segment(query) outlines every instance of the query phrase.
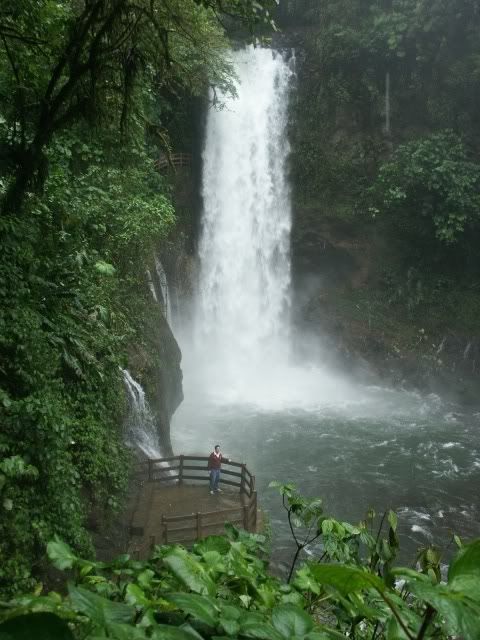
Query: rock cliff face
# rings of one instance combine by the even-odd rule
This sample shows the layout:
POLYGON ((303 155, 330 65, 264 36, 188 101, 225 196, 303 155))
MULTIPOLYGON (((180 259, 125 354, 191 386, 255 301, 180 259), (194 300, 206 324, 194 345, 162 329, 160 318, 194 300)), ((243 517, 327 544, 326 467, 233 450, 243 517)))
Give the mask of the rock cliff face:
MULTIPOLYGON (((357 204, 370 185, 379 165, 391 152, 392 142, 383 129, 382 96, 372 103, 356 104, 357 111, 340 99, 322 79, 321 70, 311 48, 310 26, 299 30, 285 29, 274 44, 279 48, 295 48, 298 67, 297 83, 291 103, 290 135, 292 150, 290 163, 293 201, 293 225, 291 238, 294 322, 297 359, 311 358, 315 352, 350 371, 355 367, 363 378, 432 391, 450 391, 463 400, 474 399, 480 387, 480 339, 474 323, 480 298, 450 291, 446 301, 440 295, 430 301, 427 288, 434 289, 426 274, 413 272, 406 257, 405 243, 386 221, 374 220, 357 209, 357 204)), ((195 249, 200 225, 201 139, 201 110, 197 107, 194 141, 188 149, 192 152, 192 166, 172 172, 179 223, 174 237, 162 249, 162 261, 173 289, 172 306, 180 327, 183 317, 190 317, 189 308, 197 285, 198 269, 195 249)), ((179 357, 168 329, 161 338, 166 352, 159 355, 166 368, 140 380, 156 380, 157 388, 149 391, 159 397, 169 396, 160 422, 164 425, 182 397, 177 387, 180 374, 179 357)), ((161 323, 154 324, 148 333, 162 334, 161 323)))
MULTIPOLYGON (((368 211, 367 195, 380 167, 391 154, 393 148, 413 133, 420 135, 422 124, 414 110, 408 111, 403 121, 396 121, 395 136, 385 129, 385 100, 383 79, 375 80, 365 93, 357 91, 356 75, 347 76, 322 66, 322 25, 287 22, 273 42, 277 48, 295 50, 297 65, 296 84, 291 101, 290 128, 291 154, 290 159, 293 221, 291 245, 294 301, 293 311, 298 359, 315 357, 332 361, 350 371, 355 367, 363 378, 438 392, 452 392, 457 400, 474 401, 480 390, 478 314, 480 310, 477 277, 465 280, 461 267, 464 256, 432 251, 429 264, 410 242, 409 232, 385 218, 372 218, 368 211), (449 260, 457 267, 456 273, 449 273, 449 260)), ((354 63, 347 59, 345 68, 350 69, 354 63)), ((398 109, 394 94, 391 102, 398 109)))
POLYGON ((198 266, 194 251, 199 214, 199 166, 194 156, 192 165, 167 169, 173 189, 173 196, 177 217, 177 224, 173 233, 162 245, 147 267, 149 276, 145 281, 145 286, 149 288, 148 301, 141 331, 142 340, 133 345, 130 351, 130 365, 132 374, 142 385, 157 425, 162 454, 173 455, 170 434, 171 418, 183 399, 181 360, 182 354, 174 333, 182 331, 185 318, 190 318, 190 308, 194 295, 198 270, 198 266))
MULTIPOLYGON (((384 282, 389 269, 398 261, 396 241, 370 225, 331 217, 319 206, 317 210, 305 209, 297 203, 294 207, 295 217, 292 238, 292 256, 294 303, 294 321, 300 350, 298 357, 309 357, 317 352, 311 345, 322 345, 321 356, 350 372, 354 369, 365 381, 374 382, 380 380, 384 383, 448 395, 454 400, 469 403, 477 403, 480 386, 480 335, 455 323, 450 310, 426 305, 410 298, 419 294, 416 283, 406 283, 397 300, 389 283, 384 282), (306 342, 307 347, 302 353, 302 345, 306 342)), ((467 304, 464 300, 459 300, 460 306, 467 304)))

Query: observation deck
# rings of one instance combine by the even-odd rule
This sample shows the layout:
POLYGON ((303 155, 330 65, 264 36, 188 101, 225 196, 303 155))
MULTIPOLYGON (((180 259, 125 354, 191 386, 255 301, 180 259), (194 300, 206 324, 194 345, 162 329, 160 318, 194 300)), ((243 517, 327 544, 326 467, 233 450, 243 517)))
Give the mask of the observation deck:
POLYGON ((246 464, 232 461, 222 463, 220 482, 221 493, 211 495, 209 491, 209 473, 207 469, 208 457, 181 455, 167 458, 151 459, 139 465, 138 476, 138 495, 130 524, 129 554, 139 559, 147 558, 155 544, 169 544, 178 543, 187 546, 209 535, 219 535, 225 532, 224 526, 227 522, 251 532, 257 532, 257 493, 255 489, 255 478, 247 468, 246 464))

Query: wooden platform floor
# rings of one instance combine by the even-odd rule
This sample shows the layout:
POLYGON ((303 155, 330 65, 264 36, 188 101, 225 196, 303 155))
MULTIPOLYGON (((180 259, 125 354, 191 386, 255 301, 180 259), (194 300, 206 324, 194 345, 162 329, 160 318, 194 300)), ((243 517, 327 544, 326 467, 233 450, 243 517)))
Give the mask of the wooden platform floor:
MULTIPOLYGON (((221 493, 210 495, 208 485, 179 484, 168 486, 158 482, 145 482, 140 492, 136 507, 131 522, 131 529, 130 552, 140 559, 147 557, 153 543, 160 544, 164 541, 163 537, 162 516, 173 516, 194 515, 198 512, 206 515, 202 515, 202 536, 225 533, 224 525, 226 521, 231 521, 242 527, 243 507, 248 504, 248 499, 235 488, 223 488, 221 493), (215 513, 224 509, 231 509, 227 519, 223 520, 215 513)), ((178 542, 184 544, 192 543, 191 534, 180 531, 176 534, 169 534, 168 543, 178 542)), ((191 529, 194 523, 193 518, 185 523, 191 529)), ((178 523, 179 529, 183 523, 178 523)))

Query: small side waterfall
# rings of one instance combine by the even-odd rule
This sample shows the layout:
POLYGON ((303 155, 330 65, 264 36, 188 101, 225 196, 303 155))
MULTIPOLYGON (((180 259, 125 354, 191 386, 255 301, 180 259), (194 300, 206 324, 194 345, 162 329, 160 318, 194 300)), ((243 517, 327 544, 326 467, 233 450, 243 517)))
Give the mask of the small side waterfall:
POLYGON ((148 285, 153 297, 154 301, 160 304, 169 325, 172 326, 172 310, 170 290, 166 273, 161 261, 156 254, 154 258, 155 271, 153 272, 147 268, 146 274, 148 285))
POLYGON ((161 293, 163 307, 165 316, 170 326, 172 326, 172 320, 171 299, 167 276, 164 268, 160 260, 156 254, 155 259, 155 268, 161 293))
POLYGON ((158 299, 153 280, 151 271, 147 269, 146 272, 147 280, 150 291, 155 302, 158 303, 158 299))
POLYGON ((162 457, 160 449, 159 439, 154 419, 145 397, 145 392, 139 383, 135 381, 128 370, 124 369, 122 371, 128 395, 129 403, 129 413, 126 426, 126 438, 127 442, 131 447, 139 450, 149 458, 158 458, 162 457))

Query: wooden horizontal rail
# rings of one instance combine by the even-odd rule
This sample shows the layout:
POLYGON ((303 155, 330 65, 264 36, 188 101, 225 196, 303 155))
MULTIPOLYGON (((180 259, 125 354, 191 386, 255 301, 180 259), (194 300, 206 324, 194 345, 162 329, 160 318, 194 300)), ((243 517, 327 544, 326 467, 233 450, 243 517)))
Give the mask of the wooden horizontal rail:
POLYGON ((172 527, 172 520, 162 516, 162 541, 166 544, 176 542, 186 542, 195 541, 201 539, 204 535, 208 535, 211 530, 216 530, 228 521, 237 526, 241 526, 247 530, 255 531, 256 523, 256 512, 254 518, 251 517, 246 506, 236 511, 235 515, 227 520, 225 512, 220 511, 215 514, 223 518, 213 522, 205 522, 204 519, 205 514, 199 512, 189 519, 193 521, 191 525, 179 526, 174 526, 186 521, 175 520, 172 527))
MULTIPOLYGON (((194 476, 188 476, 191 478, 199 479, 203 479, 208 470, 205 468, 201 468, 195 467, 188 465, 184 465, 182 468, 178 465, 174 465, 176 466, 157 468, 153 468, 153 473, 159 473, 177 471, 181 469, 189 471, 198 471, 200 475, 194 476)), ((244 477, 244 482, 249 486, 252 484, 249 478, 238 472, 230 471, 227 469, 222 469, 222 475, 226 475, 231 477, 240 478, 244 477)), ((162 477, 159 477, 158 480, 168 480, 172 479, 171 476, 166 476, 162 477)), ((182 474, 183 479, 187 477, 185 474, 182 474)))
MULTIPOLYGON (((209 482, 208 469, 208 456, 179 455, 165 458, 151 459, 141 464, 147 464, 148 481, 163 482, 177 481, 181 483, 185 480, 190 480, 204 482, 209 482), (191 462, 206 463, 197 465, 184 463, 191 462), (198 472, 198 475, 193 475, 194 472, 198 472)), ((241 493, 251 497, 255 487, 255 478, 247 468, 245 463, 230 461, 222 461, 222 475, 219 480, 223 484, 235 487, 239 487, 241 493), (240 469, 240 471, 233 471, 232 469, 240 469), (230 480, 225 479, 226 475, 230 480)))
MULTIPOLYGON (((183 527, 171 528, 168 529, 168 536, 174 535, 176 533, 186 533, 188 532, 192 534, 192 538, 190 539, 195 539, 196 532, 194 527, 188 526, 183 527)), ((217 528, 224 523, 221 522, 214 523, 202 523, 202 531, 204 534, 206 529, 217 528)), ((236 525, 243 525, 243 517, 241 516, 236 519, 229 520, 230 523, 236 525)))
MULTIPOLYGON (((208 463, 209 457, 207 456, 197 456, 183 455, 184 461, 193 461, 204 462, 208 463)), ((241 463, 229 460, 230 461, 223 460, 221 465, 229 465, 241 468, 245 463, 241 463)), ((182 456, 177 456, 172 458, 152 459, 149 461, 154 463, 161 462, 169 461, 171 460, 180 458, 182 456)), ((197 468, 201 468, 200 466, 197 468)))
MULTIPOLYGON (((218 516, 219 515, 225 516, 232 513, 237 513, 243 511, 243 504, 238 507, 234 507, 220 510, 216 511, 205 512, 201 512, 202 517, 218 516)), ((163 519, 164 522, 178 522, 190 519, 195 519, 197 516, 196 512, 191 514, 178 516, 164 516, 163 519)))
POLYGON ((243 474, 238 472, 227 470, 229 469, 222 469, 221 474, 235 477, 241 478, 243 474))
POLYGON ((183 465, 183 469, 191 470, 195 470, 204 472, 208 469, 207 468, 206 466, 193 465, 183 465))
POLYGON ((161 154, 156 162, 156 166, 158 170, 162 170, 173 167, 175 168, 179 167, 190 166, 191 164, 192 158, 191 154, 183 153, 173 153, 168 155, 166 154, 161 154))
MULTIPOLYGON (((168 534, 178 532, 191 531, 196 528, 196 526, 190 525, 180 526, 168 527, 168 534)), ((202 529, 208 529, 217 528, 223 525, 227 521, 220 521, 205 523, 207 522, 202 522, 202 529)), ((243 522, 243 514, 238 514, 236 517, 227 520, 233 524, 238 522, 241 523, 243 522)))
MULTIPOLYGON (((234 509, 234 507, 223 509, 217 511, 201 512, 203 518, 215 517, 219 515, 225 516, 238 513, 244 511, 244 505, 240 505, 234 509)), ((167 523, 182 522, 186 520, 192 519, 196 519, 198 513, 190 513, 192 514, 177 516, 163 516, 162 520, 167 523)))

